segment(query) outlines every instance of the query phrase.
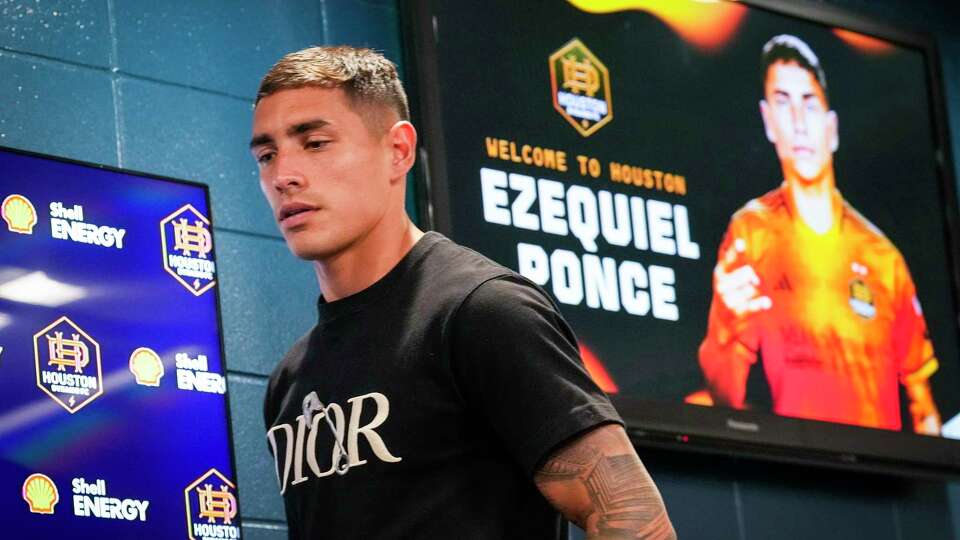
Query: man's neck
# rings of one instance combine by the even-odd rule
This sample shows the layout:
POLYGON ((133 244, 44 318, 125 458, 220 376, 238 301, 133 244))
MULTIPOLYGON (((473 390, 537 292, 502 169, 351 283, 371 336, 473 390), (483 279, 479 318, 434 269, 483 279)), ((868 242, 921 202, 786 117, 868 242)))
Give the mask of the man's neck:
POLYGON ((397 224, 383 223, 347 249, 326 260, 313 262, 320 289, 326 301, 331 302, 344 298, 359 292, 374 284, 395 267, 424 234, 421 230, 414 225, 404 213, 397 224))
POLYGON ((796 178, 786 178, 786 184, 801 220, 811 229, 818 234, 826 233, 834 224, 834 201, 833 194, 835 186, 834 174, 832 169, 827 169, 820 178, 813 182, 796 178))

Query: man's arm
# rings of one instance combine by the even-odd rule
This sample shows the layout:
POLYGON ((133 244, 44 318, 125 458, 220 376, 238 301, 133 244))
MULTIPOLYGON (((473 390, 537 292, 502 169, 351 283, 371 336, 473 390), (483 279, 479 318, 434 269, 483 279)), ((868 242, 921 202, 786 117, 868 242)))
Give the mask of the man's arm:
POLYGON ((615 424, 607 424, 591 430, 558 449, 545 460, 535 473, 534 481, 545 498, 568 519, 583 529, 590 540, 613 539, 677 539, 659 492, 640 460, 622 427, 615 424))
POLYGON ((935 404, 929 382, 924 379, 914 382, 906 383, 905 388, 909 403, 909 408, 913 421, 913 428, 915 433, 920 434, 937 436, 941 435, 942 423, 938 410, 935 404))
POLYGON ((707 333, 699 349, 698 357, 713 403, 738 408, 745 408, 746 385, 749 372, 756 360, 757 339, 754 320, 758 314, 772 308, 772 299, 763 293, 764 286, 752 265, 746 239, 750 233, 738 221, 732 221, 719 248, 718 260, 713 273, 713 295, 709 316, 707 333))

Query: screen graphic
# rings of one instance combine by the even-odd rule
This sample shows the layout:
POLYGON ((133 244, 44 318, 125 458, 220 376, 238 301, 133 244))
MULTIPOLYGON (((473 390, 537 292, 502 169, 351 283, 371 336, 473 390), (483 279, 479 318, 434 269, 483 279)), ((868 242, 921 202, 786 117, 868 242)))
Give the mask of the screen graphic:
POLYGON ((206 187, 0 150, 0 211, 4 221, 0 228, 0 427, 0 529, 15 538, 240 538, 240 533, 216 295, 217 272, 206 187))
MULTIPOLYGON (((433 22, 443 150, 445 198, 436 204, 451 237, 520 272, 552 295, 578 335, 587 368, 606 392, 648 404, 676 404, 662 421, 681 433, 697 426, 692 408, 745 412, 751 418, 791 418, 905 433, 898 441, 920 441, 914 434, 960 439, 960 362, 948 218, 954 205, 944 203, 924 50, 735 2, 571 0, 567 2, 424 3, 433 22), (485 28, 483 37, 461 31, 468 26, 485 28)), ((755 432, 764 428, 731 418, 755 432)))

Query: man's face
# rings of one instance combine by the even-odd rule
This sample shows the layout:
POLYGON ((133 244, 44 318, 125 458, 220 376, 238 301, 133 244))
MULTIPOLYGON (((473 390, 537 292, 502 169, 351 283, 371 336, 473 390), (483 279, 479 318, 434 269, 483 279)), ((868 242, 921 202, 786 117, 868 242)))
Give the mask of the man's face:
POLYGON ((787 179, 798 179, 804 182, 815 182, 823 178, 824 173, 832 168, 832 155, 838 145, 836 113, 829 110, 823 90, 816 79, 811 73, 794 62, 778 61, 768 68, 765 84, 765 98, 760 104, 767 137, 773 144, 787 179))
POLYGON ((254 112, 251 151, 259 166, 261 188, 267 199, 290 250, 298 257, 310 260, 325 260, 335 256, 361 240, 380 223, 387 210, 391 194, 392 146, 385 130, 371 130, 354 109, 341 88, 305 87, 280 91, 260 100, 254 112))

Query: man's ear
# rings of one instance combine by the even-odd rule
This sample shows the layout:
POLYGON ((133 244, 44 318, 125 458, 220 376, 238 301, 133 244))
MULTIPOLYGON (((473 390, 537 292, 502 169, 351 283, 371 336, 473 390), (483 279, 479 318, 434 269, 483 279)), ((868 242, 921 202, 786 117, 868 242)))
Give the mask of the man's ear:
POLYGON ((836 152, 839 146, 838 121, 838 117, 835 111, 831 110, 827 114, 827 124, 828 134, 831 152, 836 152))
POLYGON ((398 179, 405 181, 406 174, 410 171, 416 159, 417 133, 415 127, 408 121, 402 120, 397 122, 390 128, 387 136, 391 145, 391 166, 392 170, 391 179, 398 179))
POLYGON ((760 110, 766 136, 769 142, 776 144, 776 138, 774 133, 771 128, 773 121, 770 117, 771 113, 769 106, 765 99, 759 101, 760 110))

